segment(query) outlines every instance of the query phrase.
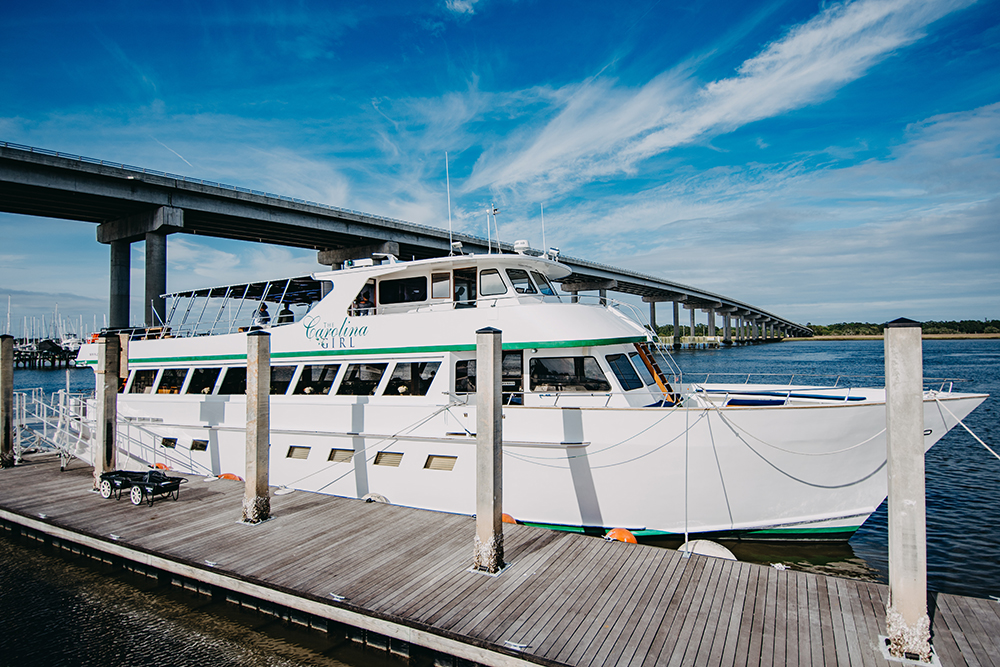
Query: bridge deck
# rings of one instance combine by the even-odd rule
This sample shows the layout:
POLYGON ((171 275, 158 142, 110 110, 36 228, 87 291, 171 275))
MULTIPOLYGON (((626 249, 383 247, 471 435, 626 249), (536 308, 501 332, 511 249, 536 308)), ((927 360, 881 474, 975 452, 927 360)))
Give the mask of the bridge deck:
MULTIPOLYGON (((888 665, 876 643, 885 630, 884 608, 888 589, 882 585, 696 556, 686 559, 676 552, 523 526, 505 526, 505 549, 509 567, 497 578, 469 572, 475 528, 472 518, 301 492, 272 497, 273 519, 255 527, 239 524, 243 484, 224 480, 207 483, 196 477, 181 487, 180 501, 159 500, 151 507, 104 499, 91 491, 91 469, 77 462, 61 474, 54 459, 44 457, 0 473, 0 519, 228 589, 258 595, 297 609, 486 664, 611 665, 638 667, 658 665, 888 665)), ((930 597, 934 647, 943 665, 1000 665, 1000 602, 934 593, 930 597)))

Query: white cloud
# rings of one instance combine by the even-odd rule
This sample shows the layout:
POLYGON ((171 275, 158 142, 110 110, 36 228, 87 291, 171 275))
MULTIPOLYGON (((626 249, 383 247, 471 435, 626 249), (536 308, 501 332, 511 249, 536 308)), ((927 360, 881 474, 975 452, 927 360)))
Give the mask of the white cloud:
POLYGON ((464 15, 471 15, 475 13, 475 6, 481 0, 446 0, 445 5, 448 10, 457 14, 464 15))
POLYGON ((665 72, 638 89, 620 86, 614 81, 600 77, 558 90, 557 114, 539 130, 521 135, 490 150, 482 156, 464 189, 513 187, 520 184, 532 184, 563 192, 587 181, 633 170, 638 162, 677 147, 734 130, 740 126, 824 100, 842 86, 863 76, 871 67, 923 36, 926 25, 969 3, 964 0, 860 0, 856 2, 826 6, 816 17, 794 28, 741 65, 734 76, 701 85, 689 72, 678 70, 665 72))
POLYGON ((995 261, 1000 242, 1000 103, 981 108, 933 117, 908 127, 905 140, 886 157, 843 168, 807 169, 803 164, 753 165, 695 173, 647 191, 547 212, 549 240, 569 254, 634 269, 737 298, 800 321, 827 322, 861 319, 876 321, 902 315, 922 320, 1000 315, 1000 265, 995 261))

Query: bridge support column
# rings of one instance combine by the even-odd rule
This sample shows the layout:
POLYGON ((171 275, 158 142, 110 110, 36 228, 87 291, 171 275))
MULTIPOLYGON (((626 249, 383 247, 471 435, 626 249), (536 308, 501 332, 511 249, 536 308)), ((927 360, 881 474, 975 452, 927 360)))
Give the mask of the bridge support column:
POLYGON ((130 324, 130 255, 131 243, 127 240, 117 240, 110 243, 110 279, 109 328, 114 329, 127 328, 130 324))
POLYGON ((732 337, 731 315, 729 313, 725 313, 723 317, 723 344, 727 346, 731 346, 733 342, 732 337))
POLYGON ((716 334, 715 319, 715 309, 709 309, 707 318, 708 324, 707 330, 708 336, 714 338, 716 334))
POLYGON ((14 339, 11 335, 0 335, 0 467, 5 468, 13 467, 15 462, 14 451, 13 410, 13 378, 14 362, 13 345, 14 339))
POLYGON ((681 345, 681 340, 679 318, 679 303, 676 301, 673 302, 673 349, 680 349, 681 345))
POLYGON ((145 234, 146 254, 145 279, 145 325, 148 327, 161 326, 165 319, 165 300, 161 295, 166 292, 167 252, 167 241, 165 235, 155 232, 145 234))
POLYGON ((650 311, 650 323, 654 332, 658 337, 656 318, 656 301, 651 301, 649 305, 650 311))

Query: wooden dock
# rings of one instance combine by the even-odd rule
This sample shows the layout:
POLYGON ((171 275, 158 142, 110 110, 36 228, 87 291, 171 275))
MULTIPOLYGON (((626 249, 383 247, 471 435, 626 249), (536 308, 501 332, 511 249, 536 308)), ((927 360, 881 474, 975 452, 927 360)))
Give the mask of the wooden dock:
MULTIPOLYGON (((888 666, 902 663, 886 661, 879 644, 888 589, 883 585, 697 556, 686 558, 674 551, 516 525, 505 525, 506 570, 494 577, 470 571, 475 524, 472 518, 296 491, 272 497, 272 519, 256 526, 239 524, 243 483, 221 480, 207 483, 197 476, 181 487, 180 501, 157 500, 153 506, 132 506, 126 498, 105 500, 92 491, 92 470, 77 461, 60 474, 56 458, 43 457, 0 472, 0 520, 64 544, 74 544, 154 569, 484 665, 550 665, 644 667, 659 665, 817 665, 888 666)), ((932 642, 942 665, 1000 666, 1000 603, 990 600, 931 593, 932 642)))

